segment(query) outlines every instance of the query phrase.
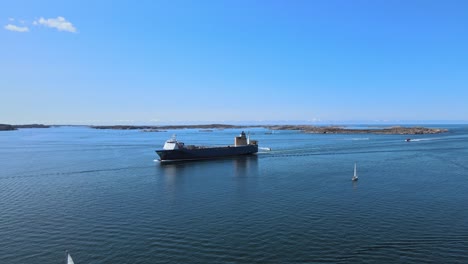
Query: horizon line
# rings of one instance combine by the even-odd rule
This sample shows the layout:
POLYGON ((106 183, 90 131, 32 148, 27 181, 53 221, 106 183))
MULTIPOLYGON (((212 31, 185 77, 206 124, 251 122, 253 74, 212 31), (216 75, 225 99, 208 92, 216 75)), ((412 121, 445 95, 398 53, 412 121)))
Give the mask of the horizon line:
POLYGON ((191 125, 246 125, 250 126, 255 125, 261 126, 272 125, 334 125, 338 124, 343 125, 363 125, 376 124, 397 125, 401 124, 410 125, 422 124, 431 125, 437 125, 444 124, 448 125, 453 124, 468 124, 468 120, 323 120, 319 121, 303 120, 259 120, 229 121, 225 120, 219 121, 204 121, 200 120, 194 121, 140 121, 122 120, 112 121, 91 120, 87 121, 77 121, 65 122, 61 121, 55 122, 43 122, 37 121, 17 123, 8 123, 0 122, 0 124, 11 125, 31 125, 64 126, 154 126, 191 125))

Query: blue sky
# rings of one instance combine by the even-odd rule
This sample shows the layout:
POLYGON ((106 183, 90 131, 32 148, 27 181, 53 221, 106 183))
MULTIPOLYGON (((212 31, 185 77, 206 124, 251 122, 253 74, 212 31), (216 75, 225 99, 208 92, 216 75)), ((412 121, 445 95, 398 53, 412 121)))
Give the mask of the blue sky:
POLYGON ((1 92, 0 123, 97 124, 193 122, 198 123, 284 120, 289 121, 355 122, 440 120, 453 121, 468 120, 468 1, 400 1, 396 0, 352 1, 341 0, 307 1, 208 1, 28 1, 14 0, 0 4, 0 42, 0 86, 1 92))

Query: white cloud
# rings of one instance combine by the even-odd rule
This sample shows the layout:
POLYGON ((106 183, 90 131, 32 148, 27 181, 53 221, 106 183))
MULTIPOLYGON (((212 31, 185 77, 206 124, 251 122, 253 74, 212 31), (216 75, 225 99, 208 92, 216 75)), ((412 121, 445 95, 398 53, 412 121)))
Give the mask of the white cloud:
POLYGON ((55 28, 60 31, 64 31, 76 33, 76 29, 72 24, 72 23, 68 21, 63 17, 59 16, 60 17, 54 18, 45 19, 41 17, 39 20, 33 22, 34 25, 39 25, 37 24, 43 25, 47 27, 55 28))
POLYGON ((27 27, 22 27, 10 24, 9 24, 4 27, 6 30, 18 32, 28 32, 29 30, 29 28, 27 27))
POLYGON ((14 20, 14 18, 8 18, 9 21, 13 22, 14 20))

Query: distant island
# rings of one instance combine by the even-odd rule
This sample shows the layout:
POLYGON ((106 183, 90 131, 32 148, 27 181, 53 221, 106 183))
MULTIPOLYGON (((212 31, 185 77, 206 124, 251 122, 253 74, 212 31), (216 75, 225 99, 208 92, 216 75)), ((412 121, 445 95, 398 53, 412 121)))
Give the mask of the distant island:
POLYGON ((156 126, 144 126, 122 125, 99 126, 90 126, 91 128, 98 129, 106 129, 127 130, 154 130, 177 129, 228 129, 235 128, 254 127, 252 126, 240 126, 221 124, 208 124, 206 125, 178 125, 156 126))
POLYGON ((305 133, 328 134, 398 134, 402 135, 429 134, 435 134, 448 132, 447 129, 434 128, 418 127, 407 127, 397 126, 382 128, 371 129, 367 128, 359 129, 351 129, 342 127, 332 126, 321 126, 299 125, 278 125, 274 126, 268 126, 267 128, 271 130, 299 130, 305 133))
POLYGON ((22 128, 48 128, 51 126, 40 124, 32 124, 18 125, 0 124, 0 131, 7 131, 16 130, 22 128))
POLYGON ((210 124, 206 125, 183 125, 161 126, 139 126, 125 125, 103 126, 91 126, 91 128, 98 129, 134 130, 135 129, 142 130, 146 132, 160 132, 170 129, 200 129, 199 132, 211 132, 211 129, 230 129, 259 127, 263 127, 272 130, 297 130, 306 133, 329 134, 400 134, 404 135, 409 134, 435 134, 448 132, 448 129, 419 127, 408 127, 396 126, 383 128, 371 129, 366 128, 360 129, 351 129, 343 127, 331 126, 294 125, 250 125, 244 126, 220 124, 210 124))
MULTIPOLYGON (((327 134, 398 134, 402 135, 427 134, 435 134, 448 132, 448 129, 419 127, 407 127, 399 126, 376 128, 375 129, 365 128, 361 129, 349 128, 338 126, 323 126, 301 125, 250 125, 242 126, 238 125, 216 124, 206 124, 204 125, 177 125, 155 126, 116 125, 96 126, 89 126, 90 128, 97 129, 130 130, 140 130, 143 132, 165 132, 170 129, 199 129, 200 132, 212 132, 212 129, 238 129, 258 127, 262 127, 271 130, 296 130, 304 133, 327 134)), ((37 124, 16 125, 0 124, 0 131, 8 131, 26 128, 49 128, 49 125, 37 124)), ((270 132, 266 134, 272 134, 270 132)))
POLYGON ((50 126, 49 125, 37 124, 26 124, 24 125, 13 125, 14 127, 18 129, 19 128, 50 128, 50 126))
POLYGON ((15 130, 17 129, 13 126, 8 124, 0 124, 0 131, 8 131, 15 130))

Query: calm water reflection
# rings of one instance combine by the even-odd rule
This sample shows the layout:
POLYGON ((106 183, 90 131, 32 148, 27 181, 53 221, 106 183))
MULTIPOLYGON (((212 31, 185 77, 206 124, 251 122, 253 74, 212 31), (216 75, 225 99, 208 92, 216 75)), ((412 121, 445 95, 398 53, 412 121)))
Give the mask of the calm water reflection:
MULTIPOLYGON (((262 146, 275 150, 252 156, 204 161, 161 164, 153 161, 156 157, 154 150, 175 132, 143 133, 136 131, 106 131, 83 128, 60 128, 21 130, 0 134, 0 160, 2 164, 0 179, 0 263, 11 264, 38 263, 62 263, 64 250, 70 250, 76 263, 389 263, 468 263, 468 211, 464 209, 468 201, 468 173, 466 163, 468 159, 468 126, 450 126, 451 133, 439 135, 417 135, 414 142, 404 142, 405 136, 393 135, 322 135, 304 134, 291 131, 276 131, 271 135, 260 129, 251 132, 262 146), (354 162, 358 162, 359 182, 351 182, 354 162)), ((240 131, 227 129, 210 133, 187 130, 177 131, 178 137, 191 144, 218 145, 229 143, 240 131)))

